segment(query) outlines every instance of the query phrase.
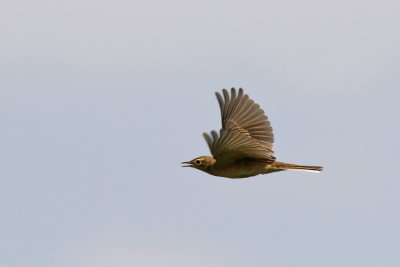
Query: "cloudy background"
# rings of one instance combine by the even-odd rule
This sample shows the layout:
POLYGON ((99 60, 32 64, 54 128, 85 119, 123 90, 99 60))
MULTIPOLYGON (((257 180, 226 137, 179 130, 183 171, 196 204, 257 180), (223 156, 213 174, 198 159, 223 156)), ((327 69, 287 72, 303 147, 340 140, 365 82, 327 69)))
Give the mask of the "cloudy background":
POLYGON ((399 212, 400 86, 400 1, 394 1, 160 1, 89 1, 17 1, 5 0, 0 12, 0 266, 60 267, 113 266, 352 266, 399 266, 400 216, 399 212), (293 163, 323 165, 323 173, 285 172, 237 180, 214 177, 192 169, 179 167, 181 162, 209 152, 201 133, 220 128, 219 108, 213 92, 232 87, 241 87, 264 108, 270 119, 276 136, 275 154, 279 160, 293 163))

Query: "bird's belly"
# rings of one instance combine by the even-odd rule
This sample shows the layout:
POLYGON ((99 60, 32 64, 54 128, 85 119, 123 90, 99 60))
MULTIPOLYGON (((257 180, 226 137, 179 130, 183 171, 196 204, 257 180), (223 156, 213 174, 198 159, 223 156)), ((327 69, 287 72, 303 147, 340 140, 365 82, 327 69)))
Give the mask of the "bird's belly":
POLYGON ((263 173, 265 169, 266 164, 262 162, 237 162, 234 164, 220 166, 216 165, 212 173, 213 175, 225 177, 230 178, 245 178, 257 175, 263 173))

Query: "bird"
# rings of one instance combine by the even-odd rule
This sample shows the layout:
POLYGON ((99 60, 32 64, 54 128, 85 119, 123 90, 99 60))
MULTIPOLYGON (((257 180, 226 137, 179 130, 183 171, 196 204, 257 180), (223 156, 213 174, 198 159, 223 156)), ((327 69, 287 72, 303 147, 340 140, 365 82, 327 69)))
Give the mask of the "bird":
POLYGON ((218 92, 215 93, 220 107, 222 124, 219 134, 213 130, 210 134, 202 133, 205 139, 211 152, 212 156, 203 156, 197 157, 190 161, 182 162, 183 167, 191 167, 215 176, 230 178, 234 179, 251 177, 261 174, 265 174, 287 170, 299 170, 319 172, 324 168, 320 166, 309 166, 299 165, 281 162, 276 161, 273 148, 274 140, 273 130, 268 118, 262 108, 245 94, 241 87, 237 92, 235 88, 231 88, 230 95, 227 89, 222 89, 222 95, 218 92))

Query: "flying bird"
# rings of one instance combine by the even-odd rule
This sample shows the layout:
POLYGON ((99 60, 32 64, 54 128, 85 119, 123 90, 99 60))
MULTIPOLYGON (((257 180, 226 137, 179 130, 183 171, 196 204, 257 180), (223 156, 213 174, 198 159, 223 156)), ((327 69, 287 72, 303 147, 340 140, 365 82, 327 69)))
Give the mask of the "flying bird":
POLYGON ((280 171, 289 170, 322 171, 322 167, 318 166, 307 166, 278 162, 273 155, 273 148, 274 138, 273 131, 267 116, 257 103, 250 99, 248 95, 243 93, 243 89, 239 87, 238 94, 233 87, 230 94, 226 89, 222 90, 223 97, 220 93, 216 92, 216 96, 221 110, 222 124, 219 134, 215 131, 211 131, 211 134, 205 133, 203 135, 210 149, 212 156, 201 156, 187 162, 182 162, 183 167, 192 167, 212 175, 230 178, 243 178, 280 171))

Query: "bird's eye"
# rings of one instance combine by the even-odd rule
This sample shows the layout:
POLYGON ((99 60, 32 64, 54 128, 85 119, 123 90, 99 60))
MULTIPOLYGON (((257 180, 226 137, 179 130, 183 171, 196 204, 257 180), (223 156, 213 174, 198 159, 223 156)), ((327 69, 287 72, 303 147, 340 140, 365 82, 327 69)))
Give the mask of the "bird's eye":
POLYGON ((200 165, 201 163, 200 159, 197 159, 195 162, 196 165, 200 165))

